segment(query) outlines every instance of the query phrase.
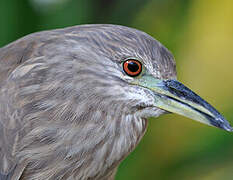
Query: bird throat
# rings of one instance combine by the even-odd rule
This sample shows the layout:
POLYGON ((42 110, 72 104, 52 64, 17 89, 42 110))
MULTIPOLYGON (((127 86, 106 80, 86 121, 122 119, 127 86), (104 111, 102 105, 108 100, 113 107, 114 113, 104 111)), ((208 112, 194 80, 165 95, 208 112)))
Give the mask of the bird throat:
MULTIPOLYGON (((113 176, 118 166, 123 159, 131 152, 132 152, 137 145, 139 143, 145 132, 147 127, 147 119, 143 118, 139 118, 134 115, 126 115, 122 114, 117 116, 112 117, 107 115, 107 120, 112 120, 107 122, 109 123, 103 125, 102 128, 98 128, 92 131, 95 136, 88 136, 85 142, 83 142, 83 146, 86 146, 85 157, 84 155, 85 159, 80 159, 83 163, 81 172, 85 174, 92 179, 107 179, 111 176, 113 176), (87 143, 92 141, 96 143, 92 144, 87 143)), ((76 180, 80 178, 82 174, 78 173, 80 177, 76 177, 76 180)), ((78 142, 77 146, 80 145, 78 142)), ((75 151, 69 155, 74 153, 75 151)))

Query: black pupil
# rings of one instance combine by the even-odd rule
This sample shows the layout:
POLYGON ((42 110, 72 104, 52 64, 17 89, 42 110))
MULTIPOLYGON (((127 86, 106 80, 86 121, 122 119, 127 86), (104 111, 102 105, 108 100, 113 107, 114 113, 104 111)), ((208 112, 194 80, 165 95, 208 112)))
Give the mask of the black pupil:
POLYGON ((133 62, 129 62, 128 64, 128 68, 131 72, 135 72, 138 71, 139 67, 137 63, 133 62))

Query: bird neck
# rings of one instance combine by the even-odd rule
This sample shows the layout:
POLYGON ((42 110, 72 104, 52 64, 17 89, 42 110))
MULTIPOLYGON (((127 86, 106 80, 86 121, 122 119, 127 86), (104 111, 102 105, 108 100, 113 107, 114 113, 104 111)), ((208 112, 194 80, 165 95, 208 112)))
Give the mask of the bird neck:
POLYGON ((103 110, 104 108, 97 108, 85 107, 89 109, 88 113, 82 113, 80 104, 78 114, 75 109, 66 108, 67 112, 60 111, 55 114, 51 114, 57 121, 40 121, 40 127, 34 130, 30 133, 26 142, 23 146, 23 150, 19 153, 19 158, 22 162, 27 158, 29 162, 28 165, 24 172, 25 179, 29 179, 32 177, 35 179, 39 179, 43 177, 47 179, 48 177, 55 178, 60 177, 66 179, 70 178, 73 179, 109 179, 113 177, 117 167, 120 163, 136 146, 144 134, 147 126, 147 120, 139 117, 133 113, 129 113, 126 106, 120 106, 113 103, 107 112, 103 110), (65 117, 69 114, 69 118, 65 119, 60 118, 65 117))
POLYGON ((80 126, 78 126, 78 130, 72 129, 76 132, 76 136, 72 139, 74 143, 70 146, 69 151, 66 158, 73 159, 76 163, 76 168, 80 168, 78 175, 79 176, 77 179, 81 178, 83 174, 88 177, 96 179, 105 179, 105 177, 112 177, 117 167, 120 163, 136 146, 144 135, 147 125, 147 120, 131 115, 111 113, 99 112, 95 112, 98 118, 94 120, 88 122, 94 122, 86 124, 80 131, 80 126), (101 120, 101 116, 105 116, 105 122, 101 120))

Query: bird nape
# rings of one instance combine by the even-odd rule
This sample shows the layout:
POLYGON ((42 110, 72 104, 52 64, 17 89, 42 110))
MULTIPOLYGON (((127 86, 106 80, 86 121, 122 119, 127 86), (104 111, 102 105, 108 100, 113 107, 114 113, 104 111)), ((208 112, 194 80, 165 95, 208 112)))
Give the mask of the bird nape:
POLYGON ((188 88, 176 80, 175 62, 171 53, 160 43, 147 34, 138 30, 118 25, 82 25, 67 28, 36 33, 26 36, 0 49, 0 160, 0 180, 25 180, 38 179, 42 180, 55 179, 113 179, 119 164, 137 145, 144 134, 147 127, 147 117, 156 117, 167 112, 173 112, 221 129, 232 131, 232 127, 217 110, 188 88))

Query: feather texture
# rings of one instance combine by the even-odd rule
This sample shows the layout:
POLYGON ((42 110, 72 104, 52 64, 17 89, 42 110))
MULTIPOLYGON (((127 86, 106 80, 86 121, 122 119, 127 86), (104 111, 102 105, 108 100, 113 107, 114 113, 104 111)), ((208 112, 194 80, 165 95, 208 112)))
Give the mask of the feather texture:
MULTIPOLYGON (((146 112, 138 110, 138 106, 149 106, 152 102, 150 93, 144 89, 130 85, 125 81, 126 77, 121 67, 122 60, 129 57, 134 57, 142 60, 148 70, 157 78, 174 78, 176 74, 174 61, 170 52, 157 41, 145 33, 134 29, 115 25, 83 25, 63 29, 41 32, 29 35, 14 42, 0 49, 0 174, 1 180, 13 175, 14 179, 20 178, 20 180, 77 179, 113 179, 118 165, 136 146, 144 134, 147 126, 146 112)), ((153 108, 154 117, 164 113, 161 109, 153 108)))

